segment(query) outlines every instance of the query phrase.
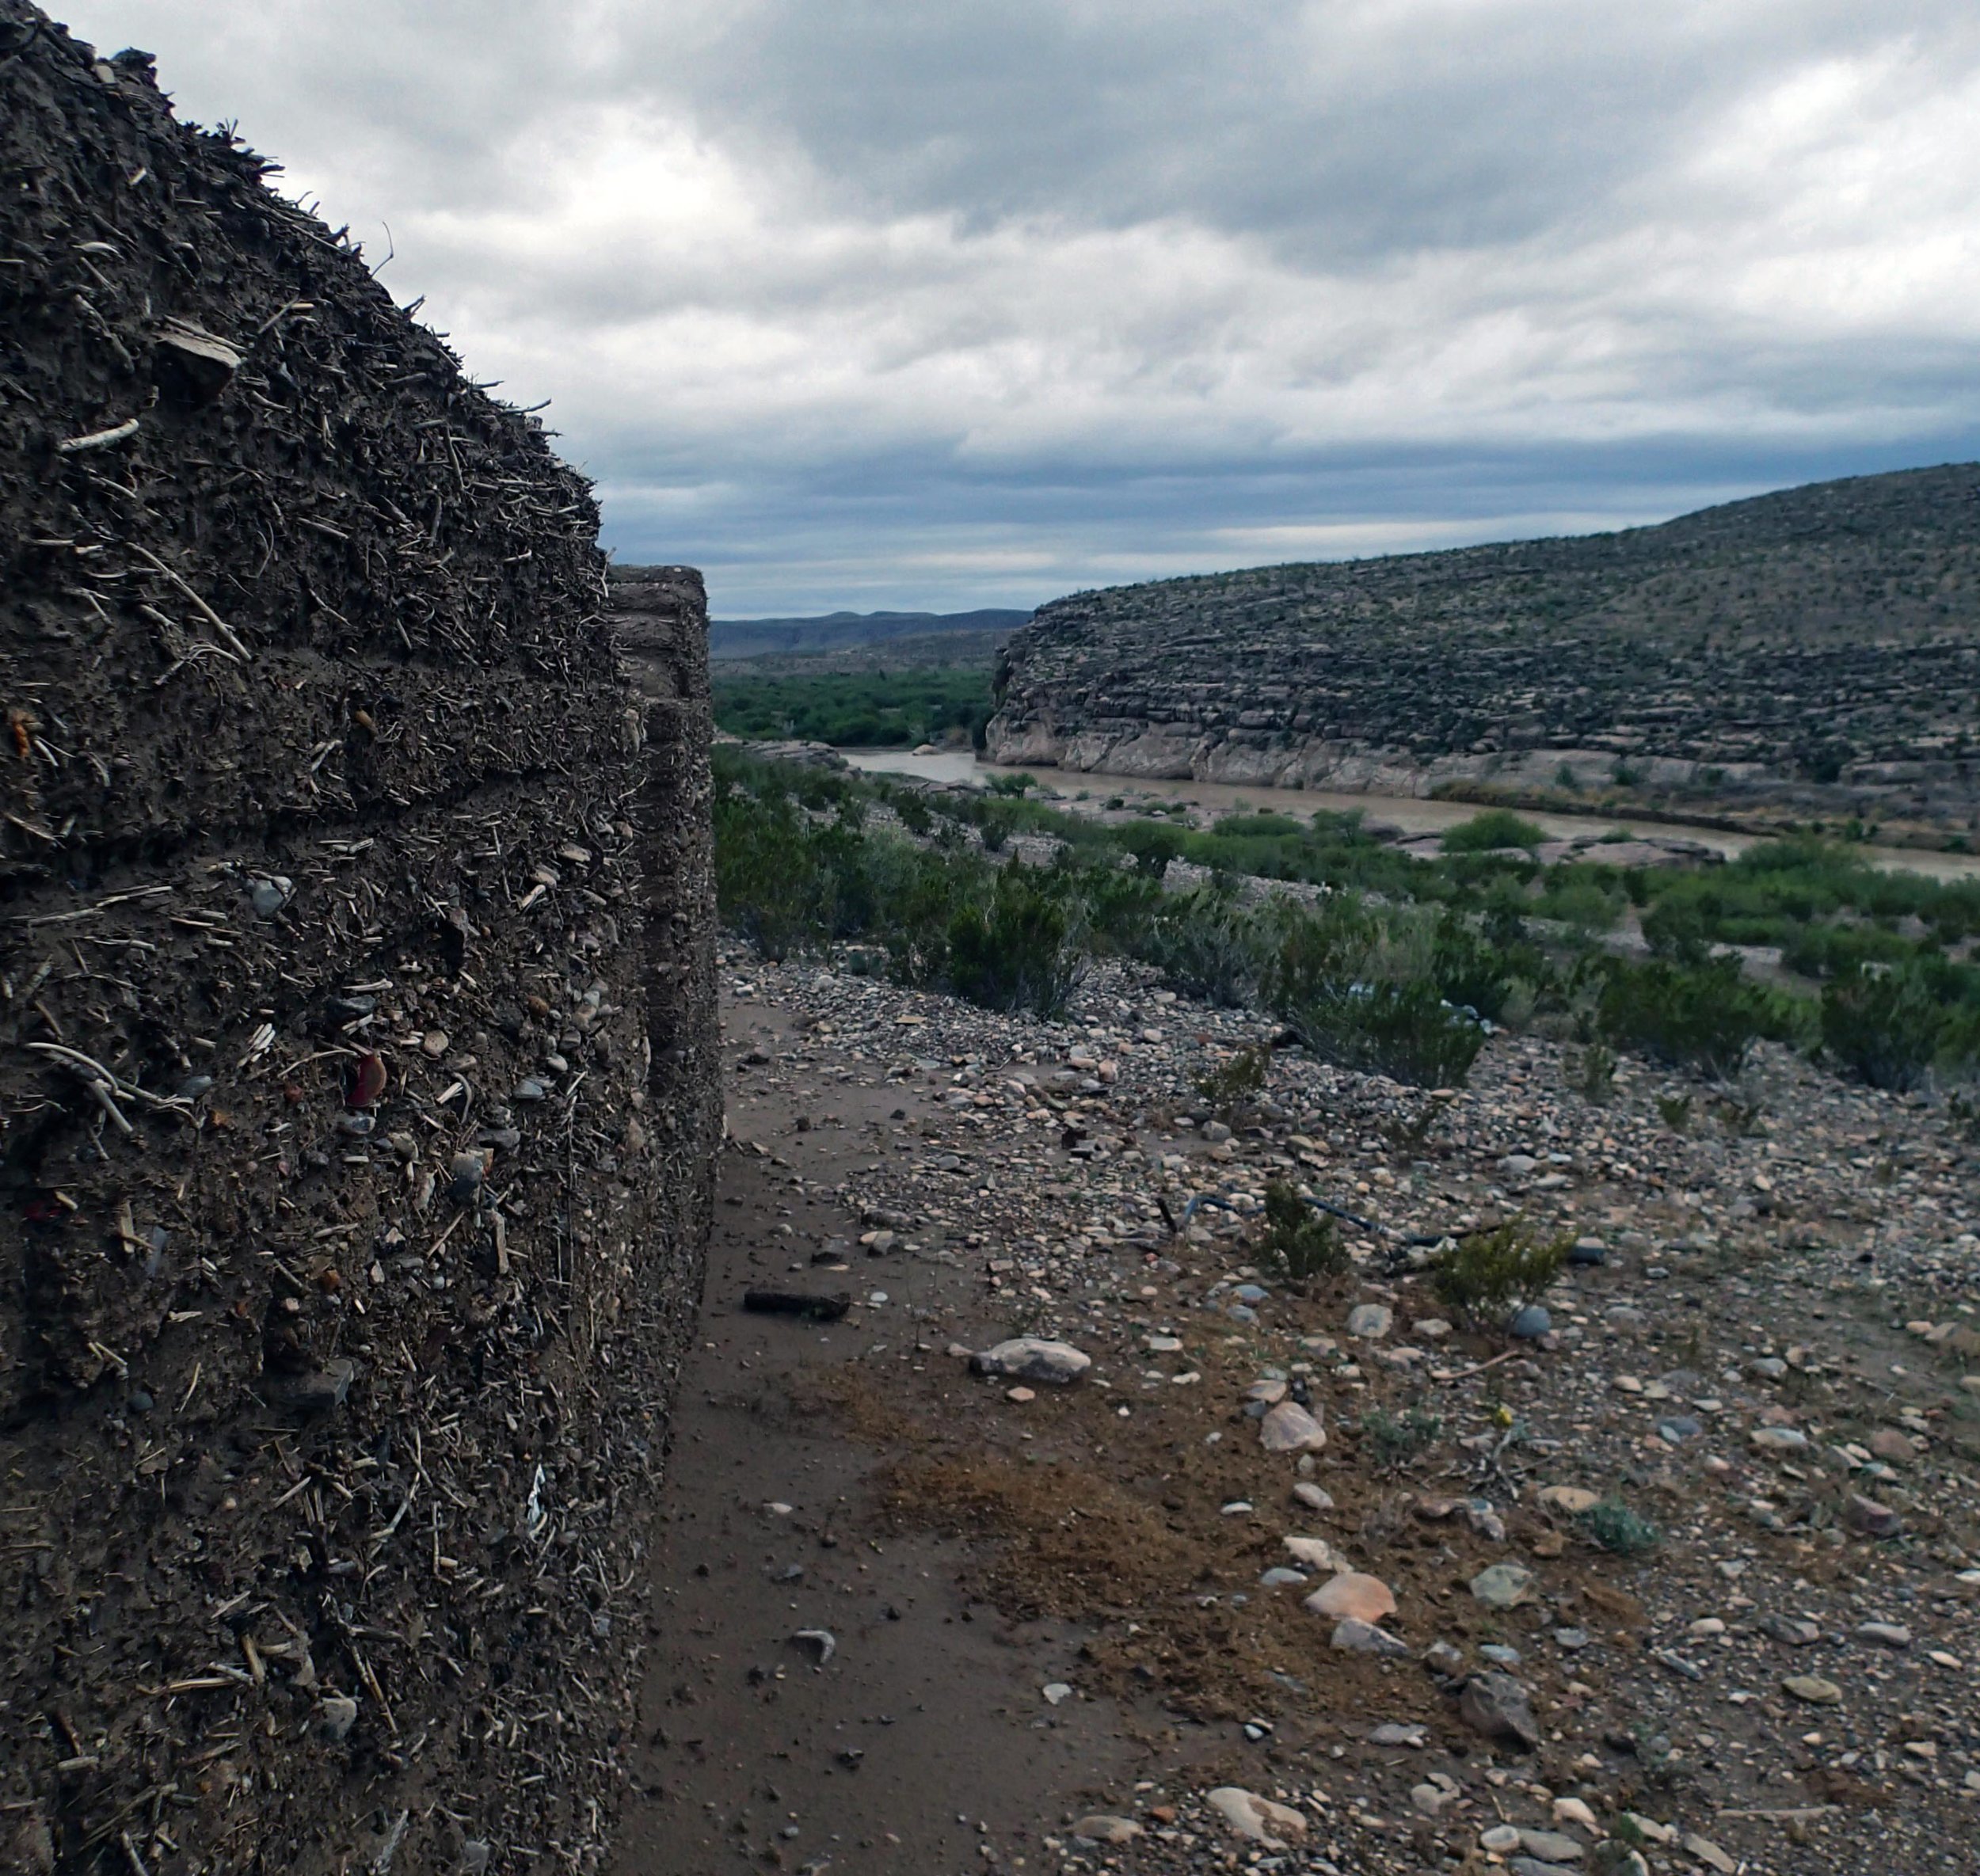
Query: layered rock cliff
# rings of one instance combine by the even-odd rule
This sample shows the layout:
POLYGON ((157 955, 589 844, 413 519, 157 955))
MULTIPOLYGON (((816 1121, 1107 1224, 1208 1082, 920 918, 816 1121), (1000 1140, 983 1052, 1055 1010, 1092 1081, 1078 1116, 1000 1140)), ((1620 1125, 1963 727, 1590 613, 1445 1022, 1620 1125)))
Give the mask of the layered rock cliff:
POLYGON ((1925 838, 1971 835, 1980 790, 1980 465, 1968 464, 1821 484, 1710 509, 1655 527, 1351 562, 1285 565, 1078 594, 1044 607, 1006 647, 988 751, 994 761, 1144 776, 1729 815, 1764 820, 1868 818, 1925 838))
POLYGON ((0 1, 0 1865, 17 1870, 282 1870, 589 1866, 608 1822, 633 1698, 644 1509, 698 1284, 719 1117, 712 989, 705 641, 699 581, 681 573, 649 705, 628 687, 607 618, 595 503, 533 420, 491 401, 330 230, 272 191, 251 152, 174 120, 141 53, 101 59, 21 0, 0 1))

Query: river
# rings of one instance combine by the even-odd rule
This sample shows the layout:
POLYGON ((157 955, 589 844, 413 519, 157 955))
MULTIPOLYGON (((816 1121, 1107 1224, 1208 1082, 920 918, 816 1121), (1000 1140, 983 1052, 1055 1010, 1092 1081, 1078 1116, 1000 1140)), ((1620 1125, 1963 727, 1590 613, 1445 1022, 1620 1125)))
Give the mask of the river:
MULTIPOLYGON (((1140 796, 1187 801, 1210 811, 1265 810, 1283 812, 1357 812, 1413 834, 1441 832, 1481 812, 1479 804, 1417 797, 1233 785, 1184 779, 1156 779, 1034 769, 1042 791, 1054 792, 1068 802, 1140 796)), ((1521 809, 1521 815, 1555 837, 1620 831, 1650 836, 1680 835, 1732 857, 1768 837, 1638 818, 1615 818, 1521 809)), ((841 752, 855 769, 984 786, 1019 770, 981 763, 973 752, 947 750, 920 754, 905 750, 846 749, 841 752)), ((1980 877, 1980 856, 1867 845, 1855 850, 1871 866, 1948 880, 1980 877)))

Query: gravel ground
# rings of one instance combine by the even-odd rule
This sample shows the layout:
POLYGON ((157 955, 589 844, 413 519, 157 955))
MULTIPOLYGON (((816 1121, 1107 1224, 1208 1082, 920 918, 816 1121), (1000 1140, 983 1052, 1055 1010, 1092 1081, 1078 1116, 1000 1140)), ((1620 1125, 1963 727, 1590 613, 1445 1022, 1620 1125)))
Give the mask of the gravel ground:
POLYGON ((1460 1091, 1414 1090, 1276 1051, 1263 1093, 1227 1132, 1197 1091, 1200 1076, 1272 1031, 1263 1018, 1190 1005, 1131 968, 1095 970, 1065 1023, 1038 1024, 810 965, 771 965, 737 950, 724 959, 736 1145, 843 1225, 791 1241, 790 1287, 852 1300, 841 1330, 868 1352, 834 1372, 825 1403, 882 1458, 874 1523, 967 1539, 966 1585, 1015 1619, 1071 1621, 1086 1638, 1076 1669, 1038 1688, 1040 1723, 1065 1701, 1105 1703, 1139 1751, 1138 1775, 1099 1793, 1039 1792, 1036 1828, 977 1845, 982 1862, 1030 1869, 1411 1870, 1967 1869, 1959 1834, 1980 1798, 1980 1708, 1974 1693, 1980 1388, 1973 1147, 1925 1104, 1849 1087, 1777 1051, 1726 1090, 1624 1063, 1595 1102, 1578 1051, 1529 1037, 1496 1037, 1460 1091), (1578 1246, 1524 1339, 1455 1325, 1401 1235, 1459 1232, 1517 1212, 1578 1246), (1249 1208, 1274 1177, 1363 1217, 1348 1275, 1300 1290, 1260 1275, 1249 1208), (1091 1360, 1071 1382, 976 1372, 964 1356, 1015 1336, 1067 1343, 1091 1360), (752 1121, 798 1132, 843 1129, 842 1151, 807 1180, 752 1121), (903 1105, 845 1125, 846 1090, 893 1086, 903 1105), (1316 1422, 1303 1449, 1268 1451, 1266 1436, 1316 1422))

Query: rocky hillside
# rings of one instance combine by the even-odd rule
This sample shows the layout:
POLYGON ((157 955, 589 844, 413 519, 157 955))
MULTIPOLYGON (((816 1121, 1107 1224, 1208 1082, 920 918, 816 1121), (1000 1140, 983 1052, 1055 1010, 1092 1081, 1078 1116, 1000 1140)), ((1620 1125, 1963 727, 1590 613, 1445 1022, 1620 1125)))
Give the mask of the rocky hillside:
POLYGON ((1820 484, 1715 508, 1654 527, 1343 563, 1292 565, 1083 593, 1047 605, 1006 647, 988 750, 996 761, 1131 774, 1717 815, 1757 821, 1874 820, 1893 834, 1937 841, 1970 837, 1980 822, 1980 465, 1964 464, 1820 484))
POLYGON ((269 166, 231 139, 175 123, 143 53, 101 58, 22 0, 0 2, 0 1867, 36 1872, 592 1867, 617 1790, 634 1665, 630 1596, 674 1367, 698 1288, 717 1119, 706 790, 709 722, 699 580, 676 574, 673 637, 653 633, 653 702, 635 706, 610 630, 594 500, 532 420, 489 398, 333 231, 266 186, 269 166))

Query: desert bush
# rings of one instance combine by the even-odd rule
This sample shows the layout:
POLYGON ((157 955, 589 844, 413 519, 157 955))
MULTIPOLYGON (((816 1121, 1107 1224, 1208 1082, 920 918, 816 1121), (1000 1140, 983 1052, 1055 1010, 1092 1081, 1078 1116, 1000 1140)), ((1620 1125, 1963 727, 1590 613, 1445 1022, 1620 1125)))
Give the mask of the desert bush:
POLYGON ((916 792, 897 788, 887 790, 886 798, 903 825, 909 833, 923 837, 928 835, 934 826, 934 815, 928 805, 916 792))
POLYGON ((999 874, 987 905, 965 904, 951 918, 947 933, 947 979, 956 993, 987 1008, 1027 1011, 1046 1019, 1063 1013, 1083 970, 1077 951, 1069 942, 1067 909, 1058 896, 1034 883, 1013 866, 999 874))
POLYGON ((1433 1285, 1441 1300, 1477 1327, 1502 1329, 1517 1309, 1536 1301, 1559 1273, 1566 1261, 1572 1239, 1564 1235, 1542 1242, 1523 1216, 1509 1220, 1492 1231, 1470 1234, 1438 1257, 1433 1267, 1433 1285))
POLYGON ((1481 1018, 1497 1021, 1504 1012, 1515 984, 1544 969, 1536 948, 1521 942, 1516 949, 1498 942, 1448 908, 1438 916, 1432 942, 1430 968, 1441 994, 1450 1004, 1472 1010, 1481 1018))
POLYGON ((1079 918, 1076 940, 1095 953, 1137 957, 1148 962, 1144 941, 1151 922, 1167 902, 1160 885, 1133 869, 1097 864, 1079 869, 1076 888, 1068 886, 1068 896, 1076 903, 1079 918))
POLYGON ((1653 956, 1691 967, 1705 963, 1710 954, 1710 929, 1704 915, 1696 901, 1673 896, 1657 902, 1643 918, 1642 930, 1647 944, 1653 956))
POLYGON ((1613 1497, 1603 1499, 1581 1516, 1581 1523, 1592 1541, 1613 1554, 1626 1556, 1639 1554, 1655 1548, 1662 1539, 1658 1526, 1619 1499, 1613 1497))
POLYGON ((1445 831, 1441 843, 1444 852, 1456 854, 1506 849, 1533 849, 1548 839, 1543 828, 1506 809, 1489 809, 1445 831))
POLYGON ((808 829, 795 806, 783 798, 765 799, 742 788, 720 790, 714 805, 718 905, 724 922, 745 937, 767 958, 780 959, 824 938, 830 888, 813 850, 808 829))
POLYGON ((1453 1086, 1463 1083, 1487 1035, 1481 1021, 1445 1002, 1431 982, 1384 982, 1330 986, 1285 1013, 1308 1052, 1322 1060, 1361 1072, 1380 1074, 1419 1086, 1453 1086))
POLYGON ((1274 949, 1265 975, 1264 990, 1273 1008, 1287 1012, 1336 988, 1365 980, 1376 967, 1383 945, 1380 923, 1359 895, 1336 892, 1306 911, 1288 908, 1277 912, 1274 949))
POLYGON ((1400 1466, 1433 1445, 1443 1434, 1442 1417, 1419 1402, 1396 1414, 1379 1407, 1370 1408, 1361 1416, 1360 1428, 1363 1452, 1378 1465, 1388 1468, 1400 1466))
POLYGON ((1879 925, 1852 922, 1811 924, 1801 927, 1783 944, 1783 963, 1788 968, 1811 978, 1841 976, 1863 965, 1902 965, 1916 955, 1919 948, 1914 942, 1879 925))
POLYGON ((926 988, 943 982, 949 969, 950 931, 976 869, 926 851, 897 836, 870 836, 865 848, 863 896, 870 906, 870 916, 862 933, 843 934, 877 937, 888 956, 888 975, 894 982, 926 988))
POLYGON ((1275 1280, 1296 1288, 1340 1275, 1348 1266, 1349 1258, 1335 1220, 1311 1206, 1289 1182, 1274 1180, 1267 1183, 1264 1194, 1265 1223, 1253 1252, 1258 1267, 1275 1280))
POLYGON ((1602 1039, 1616 1047, 1631 1049, 1668 1066, 1696 1067, 1723 1079, 1735 1075, 1757 1040, 1790 1035, 1795 1028, 1794 1011, 1786 999, 1743 979, 1737 959, 1715 958, 1693 966, 1662 958, 1639 965, 1617 960, 1604 961, 1602 984, 1595 1014, 1595 1026, 1602 1039))
POLYGON ((1171 861, 1183 855, 1187 843, 1187 831, 1167 823, 1140 822, 1124 825, 1115 831, 1114 844, 1133 857, 1137 870, 1150 877, 1160 879, 1171 861))
POLYGON ((1435 975, 1438 932, 1426 915, 1384 908, 1380 912, 1353 895, 1335 893, 1308 911, 1286 909, 1277 915, 1278 945, 1264 978, 1268 1003, 1292 1026, 1311 1054, 1344 1067, 1427 1086, 1454 1085, 1463 1081, 1488 1033, 1478 1016, 1447 1001, 1435 975))
POLYGON ((1723 1132, 1731 1138, 1756 1137, 1761 1132, 1765 1110, 1763 1100, 1756 1094, 1743 1088, 1717 1098, 1712 1102, 1712 1112, 1723 1132))
POLYGON ((1541 880, 1537 896, 1530 904, 1535 917, 1558 920, 1583 933, 1609 930, 1618 923, 1630 901, 1624 875, 1613 869, 1592 866, 1562 866, 1548 870, 1541 880))
POLYGON ((1617 1060, 1613 1050, 1604 1044, 1594 1043, 1584 1048, 1572 1065, 1571 1083, 1590 1104, 1604 1105, 1613 1098, 1617 1060))
POLYGON ((1858 964, 1825 984, 1821 1001, 1821 1044, 1830 1056, 1862 1080, 1878 1088, 1908 1092, 1922 1084, 1949 1039, 1948 1014, 1915 970, 1875 968, 1858 964))
POLYGON ((1195 1083, 1198 1094, 1212 1109, 1227 1121, 1250 1108, 1262 1093, 1269 1075, 1270 1051, 1259 1045, 1247 1045, 1199 1076, 1195 1083))
POLYGON ((1265 939, 1257 919, 1228 893, 1210 887, 1169 896, 1148 907, 1140 929, 1128 937, 1123 948, 1159 969, 1178 991, 1220 1006, 1239 1007, 1251 1003, 1256 995, 1265 960, 1265 939))

